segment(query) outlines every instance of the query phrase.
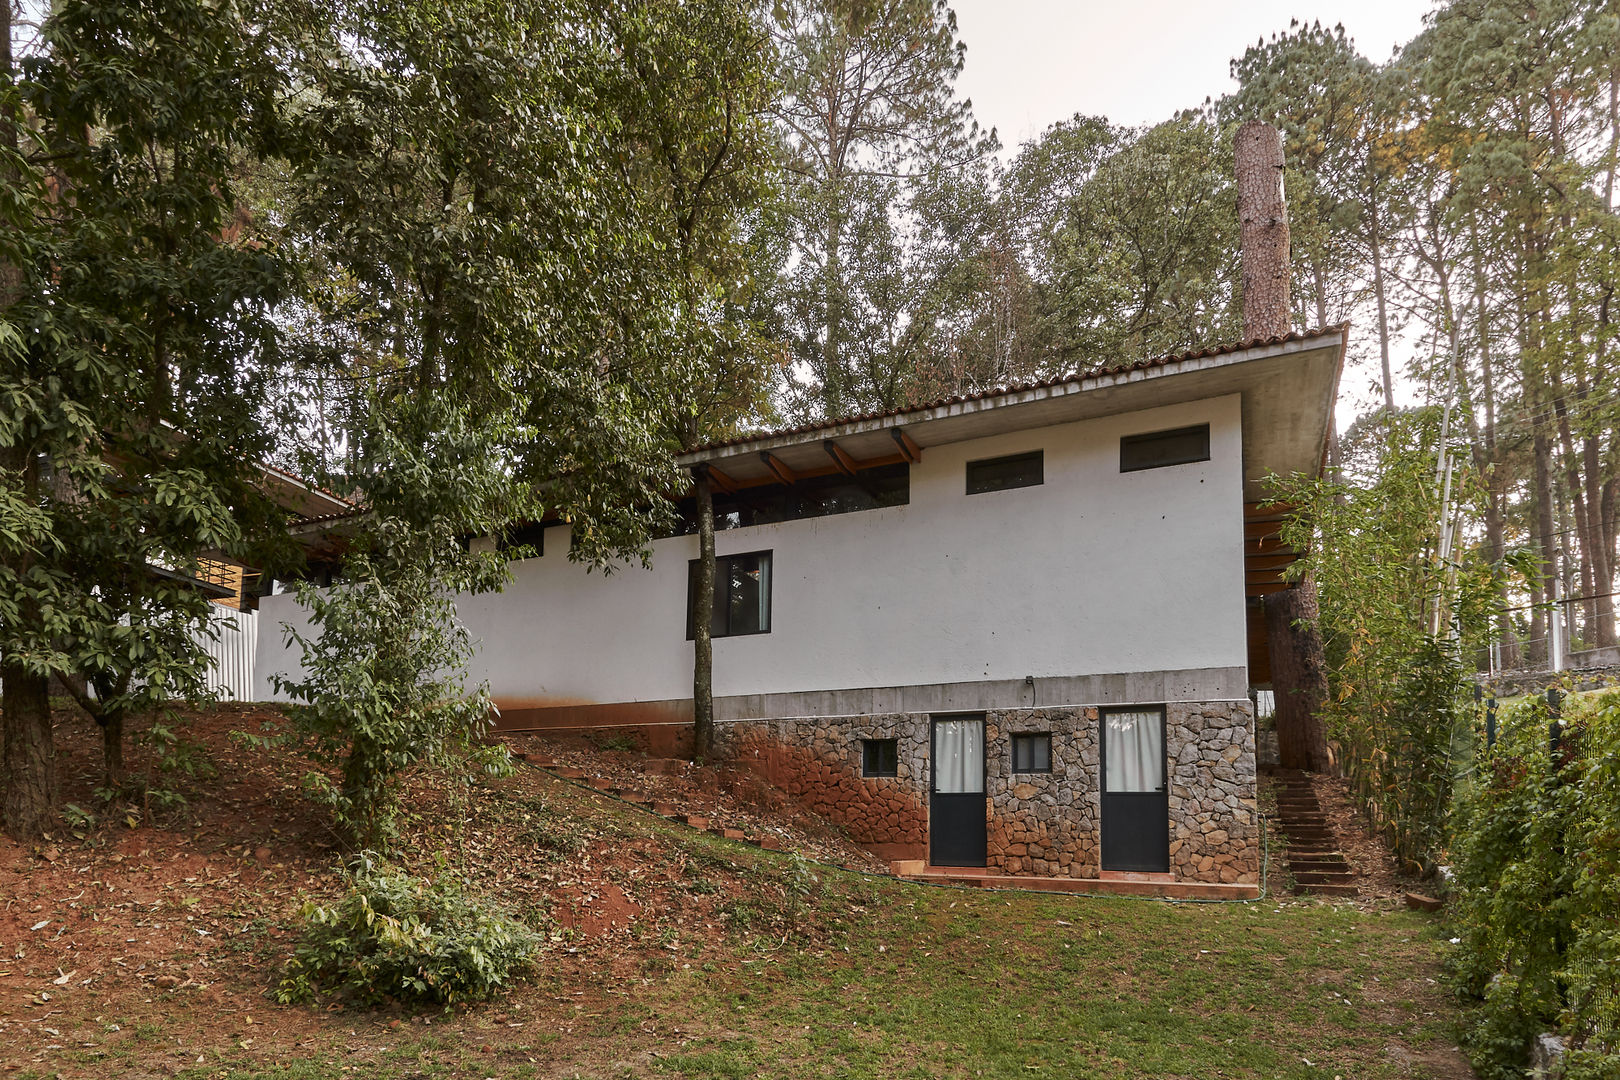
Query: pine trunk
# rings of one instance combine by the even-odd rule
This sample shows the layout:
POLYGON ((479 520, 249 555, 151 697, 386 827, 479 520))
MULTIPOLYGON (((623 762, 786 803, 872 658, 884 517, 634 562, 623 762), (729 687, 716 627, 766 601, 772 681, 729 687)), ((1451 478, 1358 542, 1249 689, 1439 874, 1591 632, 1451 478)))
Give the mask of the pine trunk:
POLYGON ((1281 767, 1325 773, 1330 768, 1324 724, 1320 713, 1327 700, 1326 658, 1317 626, 1319 611, 1314 579, 1308 576, 1296 586, 1267 596, 1264 605, 1275 702, 1275 718, 1281 767))
POLYGON ((693 758, 699 764, 714 757, 712 625, 715 584, 715 553, 714 520, 711 483, 707 468, 698 467, 694 472, 699 531, 700 551, 697 565, 691 612, 694 646, 693 758))
MULTIPOLYGON (((1290 240, 1283 186, 1284 159, 1281 132, 1267 124, 1252 121, 1239 128, 1234 142, 1241 243, 1244 336, 1251 340, 1284 336, 1290 331, 1290 240)), ((1265 598, 1265 609, 1281 763, 1284 767, 1323 771, 1329 766, 1321 709, 1328 699, 1325 653, 1317 625, 1318 605, 1314 579, 1308 576, 1293 587, 1265 598)))
POLYGON ((1252 120, 1238 129, 1234 145, 1241 248, 1243 325, 1245 338, 1256 339, 1286 335, 1290 329, 1290 238, 1282 182, 1284 163, 1281 134, 1275 127, 1252 120))

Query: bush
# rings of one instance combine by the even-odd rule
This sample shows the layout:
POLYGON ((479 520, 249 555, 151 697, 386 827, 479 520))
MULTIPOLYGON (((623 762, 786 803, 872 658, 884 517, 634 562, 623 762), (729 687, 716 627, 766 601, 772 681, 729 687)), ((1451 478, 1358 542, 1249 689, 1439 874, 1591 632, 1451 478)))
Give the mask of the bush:
POLYGON ((530 963, 540 944, 539 936, 497 907, 469 896, 445 874, 432 879, 417 878, 385 864, 361 857, 345 875, 349 888, 334 904, 307 903, 302 909, 306 936, 288 964, 276 997, 285 1004, 331 995, 367 1006, 394 1000, 448 1003, 486 998, 509 984, 530 963))
POLYGON ((1556 753, 1549 742, 1549 716, 1543 703, 1525 706, 1504 721, 1496 748, 1483 754, 1474 783, 1460 796, 1453 849, 1457 879, 1453 915, 1458 946, 1449 967, 1455 985, 1473 1004, 1462 1036, 1481 1076, 1494 1080, 1522 1076, 1532 1041, 1539 1032, 1557 1030, 1569 1041, 1565 1077, 1572 1080, 1620 1075, 1620 935, 1614 914, 1620 910, 1620 693, 1572 706, 1556 753))

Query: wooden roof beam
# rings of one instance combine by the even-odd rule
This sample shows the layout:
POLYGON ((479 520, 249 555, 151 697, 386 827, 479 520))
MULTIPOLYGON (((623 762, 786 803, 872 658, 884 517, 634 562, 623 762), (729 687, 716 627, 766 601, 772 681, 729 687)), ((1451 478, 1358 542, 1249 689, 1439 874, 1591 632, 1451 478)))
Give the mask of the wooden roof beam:
POLYGON ((889 429, 891 436, 896 443, 906 461, 913 464, 920 463, 922 450, 901 427, 896 426, 889 429))
POLYGON ((823 448, 842 473, 853 478, 861 467, 856 461, 833 440, 829 439, 823 441, 823 448))
POLYGON ((704 471, 715 488, 728 494, 734 494, 739 486, 737 481, 719 468, 709 463, 701 463, 693 468, 694 476, 700 468, 704 471))
POLYGON ((799 478, 793 470, 769 451, 759 451, 760 458, 779 482, 789 486, 796 484, 799 478))

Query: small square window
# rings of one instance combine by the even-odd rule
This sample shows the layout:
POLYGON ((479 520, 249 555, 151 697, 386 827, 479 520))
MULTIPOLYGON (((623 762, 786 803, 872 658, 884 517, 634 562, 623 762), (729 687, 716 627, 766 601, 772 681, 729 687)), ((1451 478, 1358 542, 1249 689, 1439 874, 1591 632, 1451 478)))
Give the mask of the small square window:
POLYGON ((1012 735, 1013 771, 1017 773, 1048 773, 1052 772, 1051 759, 1051 733, 1021 733, 1012 735))
POLYGON ((1137 471, 1210 460, 1210 429, 1208 423, 1181 428, 1122 437, 1120 447, 1121 472, 1137 471))
POLYGON ((897 739, 862 739, 862 752, 863 776, 872 777, 896 777, 898 773, 897 739))
POLYGON ((1043 484, 1043 451, 1037 451, 1004 457, 971 461, 966 464, 966 493, 970 495, 1027 486, 1038 486, 1043 484))
MULTIPOLYGON (((711 628, 711 638, 769 633, 771 628, 771 588, 772 552, 763 551, 750 553, 716 557, 711 628)), ((687 608, 687 639, 692 640, 695 636, 692 618, 698 571, 698 559, 689 562, 689 586, 687 608)))

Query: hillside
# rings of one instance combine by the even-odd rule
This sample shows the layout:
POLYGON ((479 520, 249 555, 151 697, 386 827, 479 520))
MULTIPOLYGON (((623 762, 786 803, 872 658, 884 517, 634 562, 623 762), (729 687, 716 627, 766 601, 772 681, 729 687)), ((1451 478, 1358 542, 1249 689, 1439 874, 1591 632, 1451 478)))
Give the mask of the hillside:
MULTIPOLYGON (((418 871, 459 874, 548 935, 534 977, 499 1000, 465 1009, 363 1012, 276 1005, 267 995, 292 942, 300 900, 334 894, 338 854, 319 816, 300 798, 296 765, 229 738, 276 717, 260 707, 227 707, 192 715, 178 745, 190 767, 161 775, 181 798, 133 827, 115 815, 83 821, 39 851, 0 846, 0 1057, 11 1076, 378 1077, 984 1076, 1325 1077, 1467 1076, 1447 1032, 1453 1010, 1434 982, 1441 941, 1431 919, 1381 903, 1333 906, 1312 901, 1209 905, 946 889, 891 881, 709 835, 532 768, 460 793, 441 776, 418 777, 403 852, 418 871)), ((857 863, 861 856, 835 833, 742 777, 712 772, 680 778, 695 800, 821 859, 857 863)), ((59 726, 66 802, 93 808, 97 745, 88 725, 74 719, 59 726)), ((621 772, 646 766, 631 753, 569 749, 621 772)), ((136 769, 153 767, 150 745, 131 754, 136 769)))

